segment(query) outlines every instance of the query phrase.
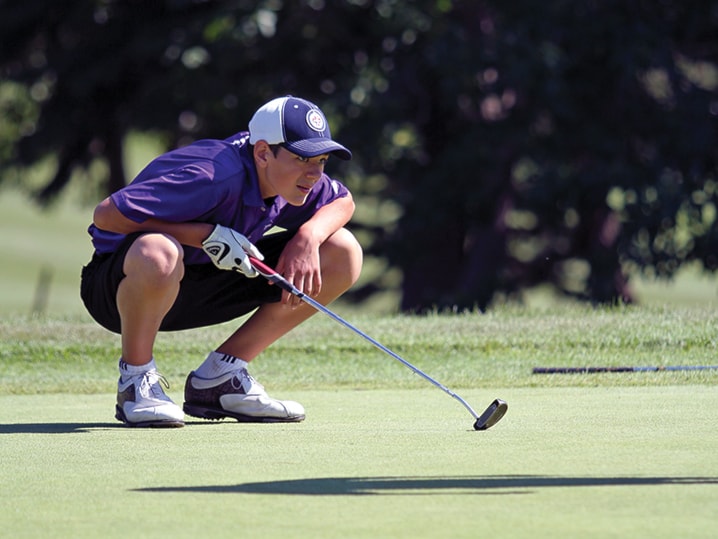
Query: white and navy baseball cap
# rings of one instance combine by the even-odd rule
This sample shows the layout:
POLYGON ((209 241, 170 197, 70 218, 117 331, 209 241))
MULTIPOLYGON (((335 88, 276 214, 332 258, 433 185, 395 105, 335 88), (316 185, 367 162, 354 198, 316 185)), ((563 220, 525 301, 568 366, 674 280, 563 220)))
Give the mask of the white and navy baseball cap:
POLYGON ((280 144, 288 150, 303 157, 313 157, 324 154, 333 154, 344 160, 351 160, 352 154, 347 148, 332 140, 328 123, 322 111, 314 104, 303 99, 291 96, 273 99, 258 109, 249 123, 250 145, 262 140, 270 144, 280 144))

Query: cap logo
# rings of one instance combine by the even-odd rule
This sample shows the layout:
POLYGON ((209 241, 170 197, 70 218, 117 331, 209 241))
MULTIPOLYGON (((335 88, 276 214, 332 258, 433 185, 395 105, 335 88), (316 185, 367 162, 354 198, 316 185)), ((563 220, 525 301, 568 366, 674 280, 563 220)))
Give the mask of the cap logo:
POLYGON ((306 122, 309 127, 313 130, 321 133, 326 129, 324 117, 318 110, 314 109, 310 109, 306 116, 306 122))

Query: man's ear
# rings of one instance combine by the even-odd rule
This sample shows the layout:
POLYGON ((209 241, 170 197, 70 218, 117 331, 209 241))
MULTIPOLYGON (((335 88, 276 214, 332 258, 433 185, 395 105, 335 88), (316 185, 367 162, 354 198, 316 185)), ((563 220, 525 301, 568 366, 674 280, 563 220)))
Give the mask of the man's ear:
POLYGON ((261 140, 254 143, 253 154, 256 166, 262 168, 266 167, 268 162, 269 158, 273 156, 272 151, 268 143, 262 140, 261 140))

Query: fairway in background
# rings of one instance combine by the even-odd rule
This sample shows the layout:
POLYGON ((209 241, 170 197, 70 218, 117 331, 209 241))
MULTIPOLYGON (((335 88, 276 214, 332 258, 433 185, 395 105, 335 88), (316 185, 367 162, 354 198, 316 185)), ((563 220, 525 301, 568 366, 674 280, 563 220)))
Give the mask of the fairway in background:
POLYGON ((3 263, 0 268, 0 314, 31 314, 38 299, 38 290, 42 291, 43 274, 48 277, 46 302, 40 299, 42 314, 80 316, 85 313, 79 297, 80 268, 91 258, 92 248, 86 229, 91 221, 92 210, 88 208, 82 209, 72 203, 64 203, 44 211, 34 205, 21 193, 5 189, 0 192, 0 228, 2 232, 3 263))

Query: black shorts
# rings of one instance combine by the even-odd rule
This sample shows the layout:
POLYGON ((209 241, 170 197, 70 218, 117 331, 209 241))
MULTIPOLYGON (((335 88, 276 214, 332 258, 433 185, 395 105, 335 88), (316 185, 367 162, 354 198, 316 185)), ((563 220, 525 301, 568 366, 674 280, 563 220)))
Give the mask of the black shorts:
MULTIPOLYGON (((187 265, 176 301, 163 320, 160 331, 175 331, 212 325, 228 321, 246 314, 263 304, 277 302, 281 299, 281 289, 260 276, 250 279, 239 273, 220 269, 210 263, 198 265, 187 265)), ((115 333, 121 333, 120 318, 116 302, 117 289, 124 276, 123 265, 126 254, 131 245, 142 233, 128 235, 117 251, 103 255, 94 255, 89 264, 82 269, 81 280, 81 298, 90 315, 102 326, 115 333)), ((264 261, 271 267, 275 266, 282 251, 295 232, 281 232, 264 237, 255 244, 264 256, 264 261)))

